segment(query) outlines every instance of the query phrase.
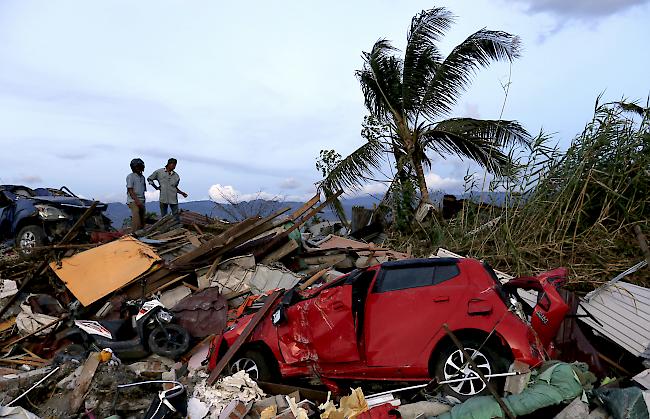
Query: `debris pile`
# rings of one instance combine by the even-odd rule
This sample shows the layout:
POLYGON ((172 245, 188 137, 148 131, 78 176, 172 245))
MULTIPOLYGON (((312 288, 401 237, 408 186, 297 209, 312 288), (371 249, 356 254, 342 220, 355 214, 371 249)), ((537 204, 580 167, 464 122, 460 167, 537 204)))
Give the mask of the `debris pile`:
MULTIPOLYGON (((231 223, 181 211, 180 221, 169 215, 140 230, 115 233, 101 243, 69 247, 53 245, 27 256, 9 255, 0 261, 0 407, 27 409, 19 414, 43 417, 119 417, 328 418, 420 417, 424 415, 454 418, 467 416, 477 409, 497 415, 524 414, 551 407, 554 413, 577 406, 583 391, 590 405, 612 412, 632 399, 637 407, 648 392, 647 377, 638 366, 624 374, 615 360, 617 380, 598 387, 586 368, 548 359, 569 356, 558 352, 562 327, 577 324, 575 318, 564 318, 598 306, 594 305, 610 292, 602 289, 592 300, 571 306, 560 288, 566 280, 566 269, 556 269, 534 277, 512 278, 476 261, 442 250, 426 260, 354 237, 382 239, 382 232, 366 217, 357 223, 355 237, 340 224, 308 222, 334 198, 321 201, 319 194, 290 214, 289 208, 231 223), (553 398, 559 374, 568 379, 553 398), (500 387, 507 376, 506 395, 500 387)), ((605 372, 594 370, 594 361, 587 366, 603 379, 605 372)), ((582 321, 602 321, 600 313, 582 321)), ((644 340, 643 331, 633 337, 644 340)))

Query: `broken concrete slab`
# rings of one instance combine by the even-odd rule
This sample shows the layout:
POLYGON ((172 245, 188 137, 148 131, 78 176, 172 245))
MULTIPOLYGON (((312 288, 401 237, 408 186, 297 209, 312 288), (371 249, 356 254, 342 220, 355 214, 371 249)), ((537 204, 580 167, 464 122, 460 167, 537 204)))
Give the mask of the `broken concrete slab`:
POLYGON ((588 404, 582 401, 580 397, 577 397, 566 407, 558 414, 553 419, 587 419, 589 415, 589 411, 588 404))

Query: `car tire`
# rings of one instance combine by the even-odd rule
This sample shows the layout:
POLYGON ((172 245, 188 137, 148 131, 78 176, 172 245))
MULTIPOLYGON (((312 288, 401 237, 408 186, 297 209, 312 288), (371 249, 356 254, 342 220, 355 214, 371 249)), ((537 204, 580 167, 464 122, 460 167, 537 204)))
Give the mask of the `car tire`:
POLYGON ((252 349, 245 350, 236 355, 230 363, 230 373, 233 374, 243 370, 255 381, 271 382, 276 382, 279 377, 279 374, 271 361, 260 351, 252 349))
POLYGON ((189 349, 190 337, 188 331, 180 325, 174 324, 168 324, 163 327, 159 327, 151 331, 148 340, 149 349, 155 354, 173 359, 178 357, 185 353, 189 349), (171 337, 171 339, 166 338, 168 333, 171 337))
MULTIPOLYGON (((508 360, 499 354, 503 349, 487 343, 482 346, 483 341, 472 339, 463 339, 461 342, 467 353, 471 356, 478 350, 474 361, 484 375, 506 372, 509 364, 508 360)), ((468 367, 459 374, 457 372, 459 367, 465 363, 465 358, 460 350, 453 343, 442 348, 437 357, 434 369, 435 376, 439 382, 459 378, 465 378, 470 372, 468 367)), ((476 378, 455 383, 442 384, 442 392, 463 402, 471 397, 490 394, 486 385, 475 373, 471 373, 476 378)), ((493 379, 487 380, 496 386, 498 393, 502 390, 504 379, 493 379)))
POLYGON ((16 237, 16 246, 22 253, 26 254, 30 254, 34 251, 29 250, 30 248, 37 247, 45 245, 47 241, 47 237, 42 227, 35 225, 28 225, 21 229, 16 237))

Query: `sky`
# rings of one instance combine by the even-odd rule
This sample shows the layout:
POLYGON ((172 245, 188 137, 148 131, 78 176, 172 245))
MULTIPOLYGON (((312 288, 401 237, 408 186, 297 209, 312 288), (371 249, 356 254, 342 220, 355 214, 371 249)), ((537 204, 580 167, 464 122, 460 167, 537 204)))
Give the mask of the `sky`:
MULTIPOLYGON (((242 2, 139 0, 37 2, 28 0, 1 0, 0 7, 0 183, 56 187, 63 185, 82 195, 111 202, 126 200, 125 181, 131 158, 140 157, 146 162, 145 175, 164 165, 168 157, 177 157, 182 189, 189 193, 189 200, 234 198, 242 201, 257 197, 302 200, 312 195, 320 174, 314 166, 321 149, 334 149, 345 156, 363 143, 360 131, 365 110, 361 90, 353 72, 362 67, 362 52, 370 50, 375 41, 384 37, 403 50, 411 17, 422 9, 445 5, 458 19, 440 45, 445 54, 473 32, 484 27, 520 35, 523 45, 523 56, 512 64, 498 63, 480 71, 459 102, 453 116, 499 118, 518 120, 533 134, 542 129, 565 148, 593 114, 594 102, 602 91, 606 100, 638 99, 644 102, 650 93, 648 40, 650 36, 650 0, 505 0, 421 1, 358 0, 353 2, 279 1, 242 2), (510 83, 506 99, 503 86, 510 83)), ((431 189, 458 190, 471 163, 453 158, 436 157, 427 178, 431 189)), ((366 185, 361 193, 379 192, 382 184, 366 185)))

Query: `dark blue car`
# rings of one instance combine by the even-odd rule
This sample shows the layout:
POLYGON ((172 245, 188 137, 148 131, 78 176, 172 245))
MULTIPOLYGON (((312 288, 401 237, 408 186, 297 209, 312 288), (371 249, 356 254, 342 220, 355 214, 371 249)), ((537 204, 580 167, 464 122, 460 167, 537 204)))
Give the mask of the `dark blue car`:
MULTIPOLYGON (((77 197, 66 186, 60 189, 46 188, 40 188, 32 189, 26 186, 14 185, 0 185, 0 241, 12 240, 19 249, 25 253, 30 253, 30 248, 46 245, 63 237, 73 225, 91 205, 93 201, 77 197)), ((99 203, 91 216, 87 218, 78 238, 87 239, 93 231, 106 231, 110 229, 110 220, 102 213, 107 209, 107 204, 99 203)))

